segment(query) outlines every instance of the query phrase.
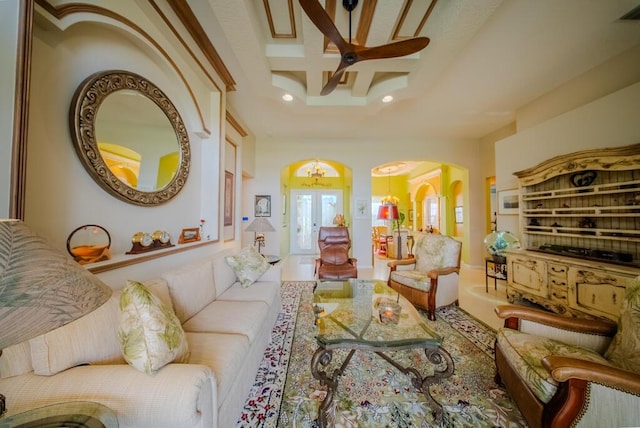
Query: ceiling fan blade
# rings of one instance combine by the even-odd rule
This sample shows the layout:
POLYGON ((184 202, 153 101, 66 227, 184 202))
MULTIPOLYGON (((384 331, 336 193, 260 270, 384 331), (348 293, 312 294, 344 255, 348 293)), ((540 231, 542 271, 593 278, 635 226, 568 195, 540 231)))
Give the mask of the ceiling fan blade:
POLYGON ((374 47, 357 50, 358 61, 375 59, 394 58, 409 55, 424 49, 429 43, 431 39, 424 37, 419 37, 374 47))
POLYGON ((334 23, 321 5, 318 0, 299 0, 300 5, 310 19, 323 34, 338 47, 341 53, 347 45, 334 23))
POLYGON ((344 72, 349 65, 341 62, 337 70, 333 74, 327 83, 323 88, 321 92, 322 97, 330 93, 336 88, 340 81, 344 72))

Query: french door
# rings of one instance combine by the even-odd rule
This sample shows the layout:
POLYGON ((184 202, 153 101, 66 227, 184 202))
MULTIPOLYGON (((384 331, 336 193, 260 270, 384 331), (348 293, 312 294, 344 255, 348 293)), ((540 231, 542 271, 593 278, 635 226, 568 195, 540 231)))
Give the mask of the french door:
POLYGON ((292 254, 317 254, 319 251, 317 242, 319 226, 333 226, 333 219, 337 213, 343 213, 342 194, 342 190, 291 190, 291 217, 290 221, 291 227, 290 246, 292 254))

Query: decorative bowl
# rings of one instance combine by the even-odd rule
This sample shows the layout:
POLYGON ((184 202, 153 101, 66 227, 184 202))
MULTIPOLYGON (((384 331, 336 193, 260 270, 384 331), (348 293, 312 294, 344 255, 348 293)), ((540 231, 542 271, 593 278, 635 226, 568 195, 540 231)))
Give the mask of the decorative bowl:
POLYGON ((496 262, 503 263, 506 261, 505 257, 508 250, 520 248, 520 242, 517 237, 510 232, 506 231, 495 231, 486 236, 483 242, 486 249, 496 262))

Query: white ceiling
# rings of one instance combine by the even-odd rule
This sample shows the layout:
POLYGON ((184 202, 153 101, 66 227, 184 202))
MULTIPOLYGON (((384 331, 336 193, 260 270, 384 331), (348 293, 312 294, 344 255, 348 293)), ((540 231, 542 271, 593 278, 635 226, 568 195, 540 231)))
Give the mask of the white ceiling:
MULTIPOLYGON (((304 138, 427 138, 431 137, 480 138, 512 122, 518 109, 557 87, 640 43, 640 21, 618 21, 621 16, 640 4, 640 0, 438 0, 426 22, 417 35, 429 37, 432 42, 422 51, 409 57, 358 62, 351 67, 348 81, 328 96, 319 96, 320 90, 340 60, 337 53, 325 52, 324 37, 302 10, 297 0, 187 0, 236 82, 236 91, 227 93, 232 112, 259 138, 299 139, 304 138), (379 99, 389 92, 396 100, 384 105, 379 99), (293 94, 295 99, 287 105, 280 98, 286 92, 293 94)), ((391 42, 395 31, 399 37, 412 37, 432 0, 362 0, 353 14, 353 35, 357 32, 361 10, 373 11, 365 45, 374 46, 391 42)), ((325 0, 335 3, 336 27, 348 39, 348 13, 343 9, 341 0, 325 0)))

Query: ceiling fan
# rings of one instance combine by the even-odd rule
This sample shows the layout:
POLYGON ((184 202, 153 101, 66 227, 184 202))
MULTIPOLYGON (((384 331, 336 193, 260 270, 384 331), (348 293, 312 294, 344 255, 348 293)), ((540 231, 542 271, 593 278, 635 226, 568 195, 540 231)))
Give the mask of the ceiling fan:
POLYGON ((424 37, 419 37, 369 48, 351 43, 351 13, 358 4, 358 0, 343 0, 343 6, 349 13, 349 42, 344 39, 327 13, 318 0, 299 0, 300 5, 311 20, 325 36, 337 46, 341 55, 341 60, 338 67, 322 90, 320 95, 328 95, 336 88, 346 68, 360 61, 376 59, 394 58, 409 55, 424 49, 429 43, 431 39, 424 37))

